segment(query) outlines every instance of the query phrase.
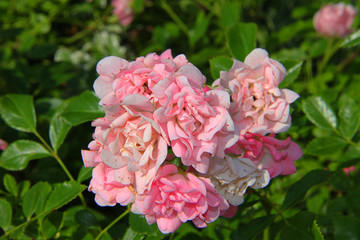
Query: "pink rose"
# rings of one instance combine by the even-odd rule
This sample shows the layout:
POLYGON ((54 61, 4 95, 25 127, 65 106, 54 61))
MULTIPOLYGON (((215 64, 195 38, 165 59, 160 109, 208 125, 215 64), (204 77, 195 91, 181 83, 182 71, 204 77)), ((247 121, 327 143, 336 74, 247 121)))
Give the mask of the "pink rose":
POLYGON ((351 28, 356 14, 357 12, 355 8, 351 5, 346 5, 342 2, 335 4, 330 4, 322 7, 314 16, 313 22, 316 31, 321 34, 330 37, 344 37, 353 31, 351 28))
POLYGON ((144 215, 148 223, 152 224, 156 222, 161 232, 166 233, 174 232, 182 223, 191 220, 198 227, 206 227, 206 223, 214 222, 219 216, 221 211, 225 211, 229 208, 229 204, 216 192, 213 186, 208 178, 201 177, 197 177, 191 173, 178 173, 178 168, 174 165, 170 164, 160 168, 149 192, 145 194, 136 196, 135 202, 132 208, 133 212, 144 215))
POLYGON ((230 109, 231 115, 235 123, 242 133, 251 132, 264 134, 274 132, 284 132, 291 126, 291 118, 289 115, 289 105, 300 96, 296 93, 287 89, 279 89, 278 86, 283 80, 286 74, 286 69, 278 62, 268 57, 268 53, 263 49, 255 49, 246 57, 244 63, 239 61, 235 60, 231 69, 227 72, 222 71, 220 74, 220 79, 216 80, 213 85, 217 86, 221 89, 230 90, 231 94, 232 102, 230 109))
POLYGON ((225 151, 234 154, 243 154, 243 157, 251 159, 256 166, 262 169, 266 169, 269 173, 271 179, 279 175, 288 175, 292 174, 296 172, 296 168, 294 162, 299 159, 302 155, 302 150, 297 144, 293 142, 288 138, 285 140, 279 140, 274 138, 275 134, 272 134, 268 136, 264 136, 259 134, 247 133, 248 134, 241 135, 239 141, 227 150, 225 151))
POLYGON ((126 167, 118 169, 114 169, 108 166, 103 163, 100 163, 93 169, 92 178, 89 185, 89 191, 96 193, 95 199, 96 203, 101 206, 114 206, 117 202, 121 205, 125 206, 129 204, 134 201, 134 189, 133 185, 134 179, 133 173, 128 172, 126 167))
POLYGON ((8 146, 8 144, 5 140, 1 139, 0 140, 0 150, 4 151, 8 146))
POLYGON ((113 14, 118 16, 119 22, 123 25, 129 25, 133 20, 133 11, 131 7, 133 0, 112 0, 111 4, 114 7, 113 14))

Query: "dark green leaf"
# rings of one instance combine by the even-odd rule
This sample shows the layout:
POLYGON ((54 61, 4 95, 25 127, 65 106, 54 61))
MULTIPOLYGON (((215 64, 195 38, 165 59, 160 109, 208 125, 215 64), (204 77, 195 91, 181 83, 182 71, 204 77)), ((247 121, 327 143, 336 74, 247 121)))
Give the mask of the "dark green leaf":
POLYGON ((76 212, 75 216, 75 220, 81 225, 88 228, 93 227, 98 225, 98 221, 96 218, 90 211, 86 210, 81 210, 77 212, 76 212))
POLYGON ((336 128, 337 122, 336 117, 333 111, 329 105, 320 97, 313 96, 315 97, 310 97, 304 100, 303 103, 303 110, 310 121, 316 125, 320 127, 328 130, 332 130, 336 128))
POLYGON ((220 71, 229 71, 233 63, 233 61, 231 58, 224 56, 219 56, 209 60, 211 73, 213 79, 218 79, 220 76, 220 71))
POLYGON ((313 222, 315 217, 313 213, 302 211, 301 211, 294 216, 287 220, 287 224, 283 224, 285 225, 282 231, 281 230, 280 239, 282 240, 286 240, 290 239, 295 240, 313 240, 313 235, 312 230, 313 222))
POLYGON ((332 174, 332 173, 327 171, 321 170, 313 170, 305 175, 305 176, 291 186, 288 192, 282 205, 282 209, 286 209, 294 205, 302 199, 310 188, 314 186, 322 183, 328 180, 332 174))
POLYGON ((276 216, 277 215, 270 215, 262 217, 251 220, 248 224, 244 225, 240 225, 234 233, 234 235, 233 239, 250 240, 254 238, 257 234, 261 232, 268 226, 272 223, 276 216))
POLYGON ((220 20, 222 24, 225 28, 229 28, 230 27, 234 24, 238 22, 239 22, 240 16, 240 9, 239 2, 227 1, 221 4, 221 11, 220 20))
POLYGON ((343 149, 347 144, 347 143, 344 139, 334 136, 330 137, 324 137, 316 138, 310 142, 307 146, 306 151, 308 153, 316 156, 325 155, 330 155, 339 151, 343 149))
POLYGON ((283 63, 287 70, 287 73, 285 79, 280 83, 279 88, 285 88, 295 81, 297 78, 301 70, 303 64, 302 60, 301 62, 288 61, 284 61, 281 63, 283 63))
POLYGON ((47 197, 51 191, 51 186, 49 183, 45 182, 39 182, 32 186, 31 188, 24 196, 22 200, 23 200, 23 204, 22 206, 23 212, 26 218, 30 219, 33 214, 41 212, 44 208, 46 201, 47 197))
POLYGON ((341 134, 345 137, 349 139, 351 139, 355 134, 358 130, 360 125, 360 109, 356 103, 352 98, 348 97, 343 97, 338 116, 339 116, 339 125, 338 127, 341 134))
POLYGON ((12 207, 10 203, 7 200, 0 198, 0 227, 6 231, 10 225, 12 220, 12 207))
POLYGON ((355 32, 346 37, 346 39, 341 43, 341 47, 354 47, 359 45, 360 43, 360 30, 359 30, 355 32))
POLYGON ((359 229, 360 223, 360 219, 356 217, 350 216, 339 216, 334 218, 335 239, 336 240, 356 240, 360 239, 360 227, 359 229))
POLYGON ((13 176, 9 174, 5 174, 3 180, 5 189, 14 196, 17 197, 18 195, 18 187, 16 181, 16 180, 13 176))
POLYGON ((157 225, 155 224, 150 225, 148 224, 143 216, 129 212, 129 222, 130 226, 135 232, 145 234, 150 234, 157 230, 157 225))
POLYGON ((7 95, 0 98, 0 113, 5 122, 11 127, 20 131, 29 132, 34 132, 36 129, 36 119, 32 96, 28 95, 12 94, 7 95))
POLYGON ((39 159, 46 157, 51 155, 42 145, 36 142, 29 140, 17 140, 9 145, 2 154, 0 158, 0 166, 8 170, 21 170, 25 168, 30 160, 39 159))
POLYGON ((55 235, 59 230, 61 226, 63 218, 63 213, 58 211, 55 211, 46 216, 43 222, 42 226, 43 232, 45 236, 45 239, 50 239, 54 237, 55 235))
POLYGON ((52 119, 50 123, 49 135, 52 147, 56 151, 58 150, 64 141, 68 132, 70 131, 71 125, 69 122, 62 117, 58 115, 55 115, 52 119))
POLYGON ((81 184, 74 181, 69 181, 60 184, 56 184, 53 191, 51 193, 46 203, 45 211, 51 211, 59 208, 66 204, 72 200, 80 194, 83 190, 87 188, 85 185, 81 185, 81 184))
POLYGON ((228 30, 226 35, 227 39, 227 43, 229 47, 232 54, 237 60, 244 61, 245 57, 253 50, 255 49, 256 45, 256 38, 257 28, 256 24, 252 23, 237 23, 228 30))
POLYGON ((81 94, 66 101, 64 108, 61 113, 65 120, 66 120, 74 126, 78 125, 87 121, 90 121, 100 117, 104 117, 104 113, 102 109, 98 104, 99 100, 92 91, 86 91, 81 94))
POLYGON ((189 36, 190 46, 195 46, 196 43, 203 37, 207 30, 209 23, 209 18, 206 17, 203 11, 202 11, 198 13, 197 16, 195 24, 193 28, 189 30, 189 36))
POLYGON ((79 183, 86 180, 90 179, 92 175, 92 172, 93 168, 87 168, 83 166, 82 166, 80 170, 78 175, 77 180, 79 183))
POLYGON ((320 228, 319 227, 316 221, 317 220, 314 220, 312 228, 312 232, 314 236, 314 240, 325 240, 320 228))

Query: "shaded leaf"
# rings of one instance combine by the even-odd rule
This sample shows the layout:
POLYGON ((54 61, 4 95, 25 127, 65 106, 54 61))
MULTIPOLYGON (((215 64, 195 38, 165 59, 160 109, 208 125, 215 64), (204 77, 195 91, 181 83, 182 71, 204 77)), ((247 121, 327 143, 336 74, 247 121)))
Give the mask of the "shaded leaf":
POLYGON ((195 24, 193 28, 189 30, 189 36, 190 46, 194 46, 204 35, 206 32, 209 25, 209 18, 206 17, 204 12, 202 11, 198 13, 197 16, 195 24))
POLYGON ((248 54, 253 50, 255 49, 256 45, 256 41, 257 25, 253 23, 237 23, 228 30, 226 34, 227 42, 228 45, 233 56, 238 60, 243 61, 248 54))
POLYGON ((17 130, 27 132, 34 132, 36 129, 36 121, 35 110, 33 102, 32 96, 28 95, 14 94, 9 94, 0 98, 0 113, 5 122, 11 127, 17 130))
POLYGON ((129 214, 129 222, 130 226, 135 232, 145 234, 150 234, 157 230, 158 228, 156 224, 149 225, 146 221, 144 217, 138 214, 135 214, 131 212, 129 214))
POLYGON ((56 152, 60 147, 65 139, 67 134, 71 128, 71 124, 65 119, 61 116, 55 115, 52 119, 50 123, 49 135, 52 147, 56 152))
POLYGON ((233 239, 250 240, 254 238, 257 234, 261 232, 268 226, 272 223, 276 216, 277 215, 270 215, 262 217, 251 220, 248 224, 244 225, 240 225, 234 233, 233 239))
POLYGON ((3 183, 6 190, 14 196, 17 197, 18 195, 18 187, 16 181, 16 180, 13 176, 9 174, 5 174, 3 179, 3 183))
POLYGON ((44 208, 47 198, 52 189, 50 184, 46 182, 38 182, 27 191, 22 200, 23 202, 22 206, 23 212, 26 218, 30 219, 33 214, 41 212, 44 208))
POLYGON ((104 113, 102 109, 98 104, 99 100, 92 91, 84 91, 83 93, 66 101, 62 107, 61 114, 64 119, 74 126, 78 125, 85 122, 93 120, 100 117, 104 117, 104 113))
POLYGON ((81 210, 77 212, 76 212, 75 216, 75 220, 81 225, 88 228, 93 227, 98 225, 98 221, 94 215, 89 211, 84 209, 85 210, 81 210))
POLYGON ((146 236, 140 233, 138 233, 132 230, 130 226, 126 231, 124 235, 123 240, 140 240, 144 238, 146 236))
POLYGON ((338 216, 334 218, 335 240, 356 240, 360 239, 360 227, 359 229, 360 223, 360 219, 356 217, 350 216, 338 216))
POLYGON ((298 181, 292 185, 289 189, 282 205, 282 208, 285 209, 291 207, 301 200, 302 200, 306 193, 310 188, 314 186, 322 183, 328 180, 332 174, 332 173, 327 171, 321 170, 314 170, 308 173, 298 181))
POLYGON ((306 151, 308 153, 316 156, 325 155, 329 155, 341 150, 347 145, 347 143, 344 139, 334 136, 330 137, 324 137, 316 138, 310 142, 307 146, 306 151))
POLYGON ((46 216, 43 221, 42 226, 43 232, 45 236, 46 239, 50 239, 54 237, 55 235, 59 230, 61 226, 63 219, 63 212, 55 211, 46 216))
POLYGON ((239 22, 240 16, 240 9, 239 2, 225 1, 227 2, 222 3, 221 6, 220 20, 223 26, 226 28, 230 27, 235 23, 239 22))
POLYGON ((336 128, 337 122, 336 117, 333 111, 329 105, 320 97, 313 96, 315 97, 310 97, 304 100, 303 103, 303 110, 310 121, 316 125, 320 127, 328 130, 332 130, 336 128))
POLYGON ((12 207, 10 203, 6 200, 2 198, 0 198, 0 227, 6 231, 10 225, 12 220, 12 207))
POLYGON ((298 213, 295 216, 290 218, 285 225, 280 235, 280 239, 285 240, 291 239, 294 240, 313 240, 313 235, 312 230, 313 222, 315 217, 314 214, 309 212, 302 211, 298 213))
POLYGON ((21 170, 25 168, 30 160, 39 159, 46 157, 51 155, 42 145, 34 141, 28 140, 17 140, 9 145, 2 154, 0 158, 0 166, 8 170, 21 170))
POLYGON ((43 211, 51 211, 61 207, 69 202, 79 195, 83 190, 87 188, 85 185, 81 185, 81 184, 74 181, 67 181, 69 182, 64 182, 60 184, 55 184, 54 189, 51 193, 46 203, 45 210, 43 211))
POLYGON ((220 71, 228 71, 231 67, 233 63, 233 61, 231 58, 224 56, 220 56, 210 59, 209 64, 210 62, 210 69, 213 79, 218 79, 220 76, 220 71))

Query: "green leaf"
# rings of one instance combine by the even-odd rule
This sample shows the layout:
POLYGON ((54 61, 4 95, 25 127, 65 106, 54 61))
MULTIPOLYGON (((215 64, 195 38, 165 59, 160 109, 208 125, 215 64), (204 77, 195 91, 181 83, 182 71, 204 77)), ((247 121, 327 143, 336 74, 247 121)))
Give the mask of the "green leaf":
POLYGON ((61 226, 63 219, 63 212, 55 211, 46 216, 43 222, 42 226, 43 232, 45 236, 45 239, 52 239, 59 230, 61 227, 61 226))
POLYGON ((6 190, 14 196, 17 197, 18 195, 18 188, 16 180, 13 176, 9 174, 5 174, 4 178, 3 179, 4 186, 6 190))
POLYGON ((156 224, 149 225, 146 221, 144 217, 138 214, 135 214, 131 212, 129 214, 129 224, 132 229, 133 230, 138 233, 146 234, 150 234, 157 230, 158 228, 156 224))
POLYGON ((92 172, 93 168, 87 168, 83 166, 82 166, 80 170, 77 178, 77 182, 79 182, 79 183, 86 180, 90 179, 92 175, 92 172))
POLYGON ((282 240, 286 240, 290 239, 295 240, 313 240, 313 238, 312 227, 315 216, 314 214, 309 212, 303 211, 301 211, 294 216, 289 219, 287 219, 287 224, 284 224, 284 228, 282 230, 280 234, 280 239, 282 240))
POLYGON ((319 227, 316 221, 317 220, 314 220, 312 228, 312 232, 314 236, 314 240, 325 240, 320 228, 319 227))
POLYGON ((8 170, 20 170, 25 169, 27 165, 30 160, 39 159, 46 157, 51 155, 42 145, 36 142, 29 140, 17 140, 9 145, 2 154, 0 158, 0 166, 8 170))
POLYGON ((233 61, 231 58, 224 56, 220 56, 210 59, 209 64, 210 62, 210 69, 213 79, 218 79, 220 76, 220 71, 229 71, 233 63, 233 61))
POLYGON ((341 42, 341 47, 354 47, 359 45, 360 43, 360 30, 359 30, 355 32, 346 37, 342 43, 341 42))
POLYGON ((87 188, 85 185, 81 185, 81 184, 74 181, 67 181, 69 182, 64 182, 60 184, 56 184, 53 191, 51 193, 46 203, 45 209, 44 211, 49 211, 55 210, 61 207, 69 202, 79 195, 83 190, 87 188))
POLYGON ((360 227, 359 229, 360 223, 360 219, 353 216, 338 216, 334 218, 335 240, 356 240, 360 239, 360 227))
POLYGON ((351 139, 355 134, 358 130, 360 126, 360 109, 359 107, 353 99, 349 97, 343 97, 338 116, 339 116, 339 124, 338 128, 341 134, 348 139, 351 139))
POLYGON ((234 233, 234 236, 236 236, 236 239, 246 240, 250 240, 254 238, 257 234, 261 232, 268 226, 272 223, 276 216, 277 215, 269 215, 262 217, 256 218, 250 221, 248 224, 244 225, 240 225, 234 233))
POLYGON ((81 225, 85 227, 90 228, 98 225, 98 221, 94 215, 89 211, 85 209, 83 210, 79 210, 81 211, 76 212, 75 216, 75 220, 81 225))
POLYGON ((333 136, 329 137, 324 137, 316 138, 313 140, 307 145, 306 152, 313 155, 317 156, 326 155, 330 155, 337 152, 341 150, 346 146, 347 146, 347 142, 343 139, 339 137, 333 136))
POLYGON ((61 114, 64 118, 66 120, 73 126, 75 126, 85 122, 93 120, 100 117, 103 117, 104 115, 103 109, 98 104, 99 100, 92 91, 86 91, 78 96, 71 98, 64 103, 61 110, 61 114))
POLYGON ((22 198, 24 195, 29 189, 31 184, 29 180, 27 180, 20 182, 18 185, 18 195, 22 198))
POLYGON ((27 132, 35 132, 36 128, 36 121, 35 110, 33 102, 32 96, 28 95, 12 94, 7 95, 0 98, 0 113, 5 122, 11 127, 17 130, 27 132))
POLYGON ((327 181, 333 173, 327 171, 321 170, 313 170, 305 175, 305 176, 291 186, 288 191, 283 203, 282 206, 283 209, 287 209, 291 207, 301 200, 302 200, 308 190, 312 187, 327 181))
POLYGON ((198 13, 197 16, 195 24, 193 28, 189 30, 189 36, 190 46, 195 46, 196 43, 203 37, 206 32, 209 25, 209 19, 206 17, 204 12, 202 11, 198 13))
POLYGON ((235 23, 239 22, 240 16, 240 9, 241 9, 238 2, 227 1, 221 4, 221 11, 220 20, 222 24, 225 28, 229 28, 230 27, 235 23))
POLYGON ((257 25, 253 23, 237 23, 228 30, 226 34, 227 39, 227 43, 233 56, 237 59, 241 61, 243 61, 248 54, 253 50, 255 49, 256 45, 256 41, 257 25))
POLYGON ((27 191, 22 200, 23 202, 22 206, 23 212, 26 218, 30 219, 34 213, 38 213, 43 211, 47 198, 52 189, 50 184, 46 182, 38 182, 27 191))
POLYGON ((146 236, 140 233, 136 233, 138 232, 133 231, 131 227, 128 227, 124 235, 123 240, 141 240, 146 236))
POLYGON ((71 128, 71 125, 67 120, 60 116, 56 114, 52 119, 50 123, 49 135, 52 147, 56 152, 60 147, 65 139, 67 134, 71 128))
POLYGON ((309 120, 316 125, 327 130, 331 130, 336 129, 337 121, 336 117, 333 111, 330 106, 328 106, 326 102, 320 97, 313 96, 308 98, 303 101, 303 110, 309 120))
POLYGON ((301 70, 303 63, 303 61, 297 62, 299 61, 293 62, 295 61, 284 61, 282 62, 287 70, 287 73, 285 79, 280 83, 279 88, 285 88, 295 81, 297 78, 301 70))
POLYGON ((0 198, 0 227, 6 231, 7 231, 9 226, 10 226, 12 219, 12 207, 10 203, 6 200, 2 198, 0 198))

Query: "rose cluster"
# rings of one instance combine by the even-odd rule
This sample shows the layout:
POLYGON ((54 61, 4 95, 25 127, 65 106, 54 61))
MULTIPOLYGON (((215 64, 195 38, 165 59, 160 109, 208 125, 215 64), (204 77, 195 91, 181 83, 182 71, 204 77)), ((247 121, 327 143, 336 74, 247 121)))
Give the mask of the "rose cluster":
POLYGON ((286 75, 286 70, 280 63, 270 58, 264 49, 254 49, 243 62, 235 60, 231 69, 227 72, 222 72, 212 86, 205 86, 206 78, 182 53, 174 58, 169 49, 160 55, 152 53, 131 62, 112 56, 102 59, 97 66, 98 77, 94 84, 94 89, 105 111, 105 116, 91 122, 95 129, 93 136, 94 140, 88 146, 89 150, 81 150, 85 167, 94 167, 89 189, 95 194, 95 200, 99 206, 131 205, 131 212, 144 216, 149 224, 156 222, 161 232, 166 233, 174 232, 183 223, 190 220, 200 229, 221 216, 232 217, 235 213, 238 205, 242 203, 248 187, 256 189, 265 187, 271 178, 294 173, 296 169, 294 163, 302 154, 300 147, 289 139, 283 140, 276 139, 274 134, 286 131, 290 126, 289 105, 298 98, 298 94, 288 89, 278 89, 279 85, 286 75))

